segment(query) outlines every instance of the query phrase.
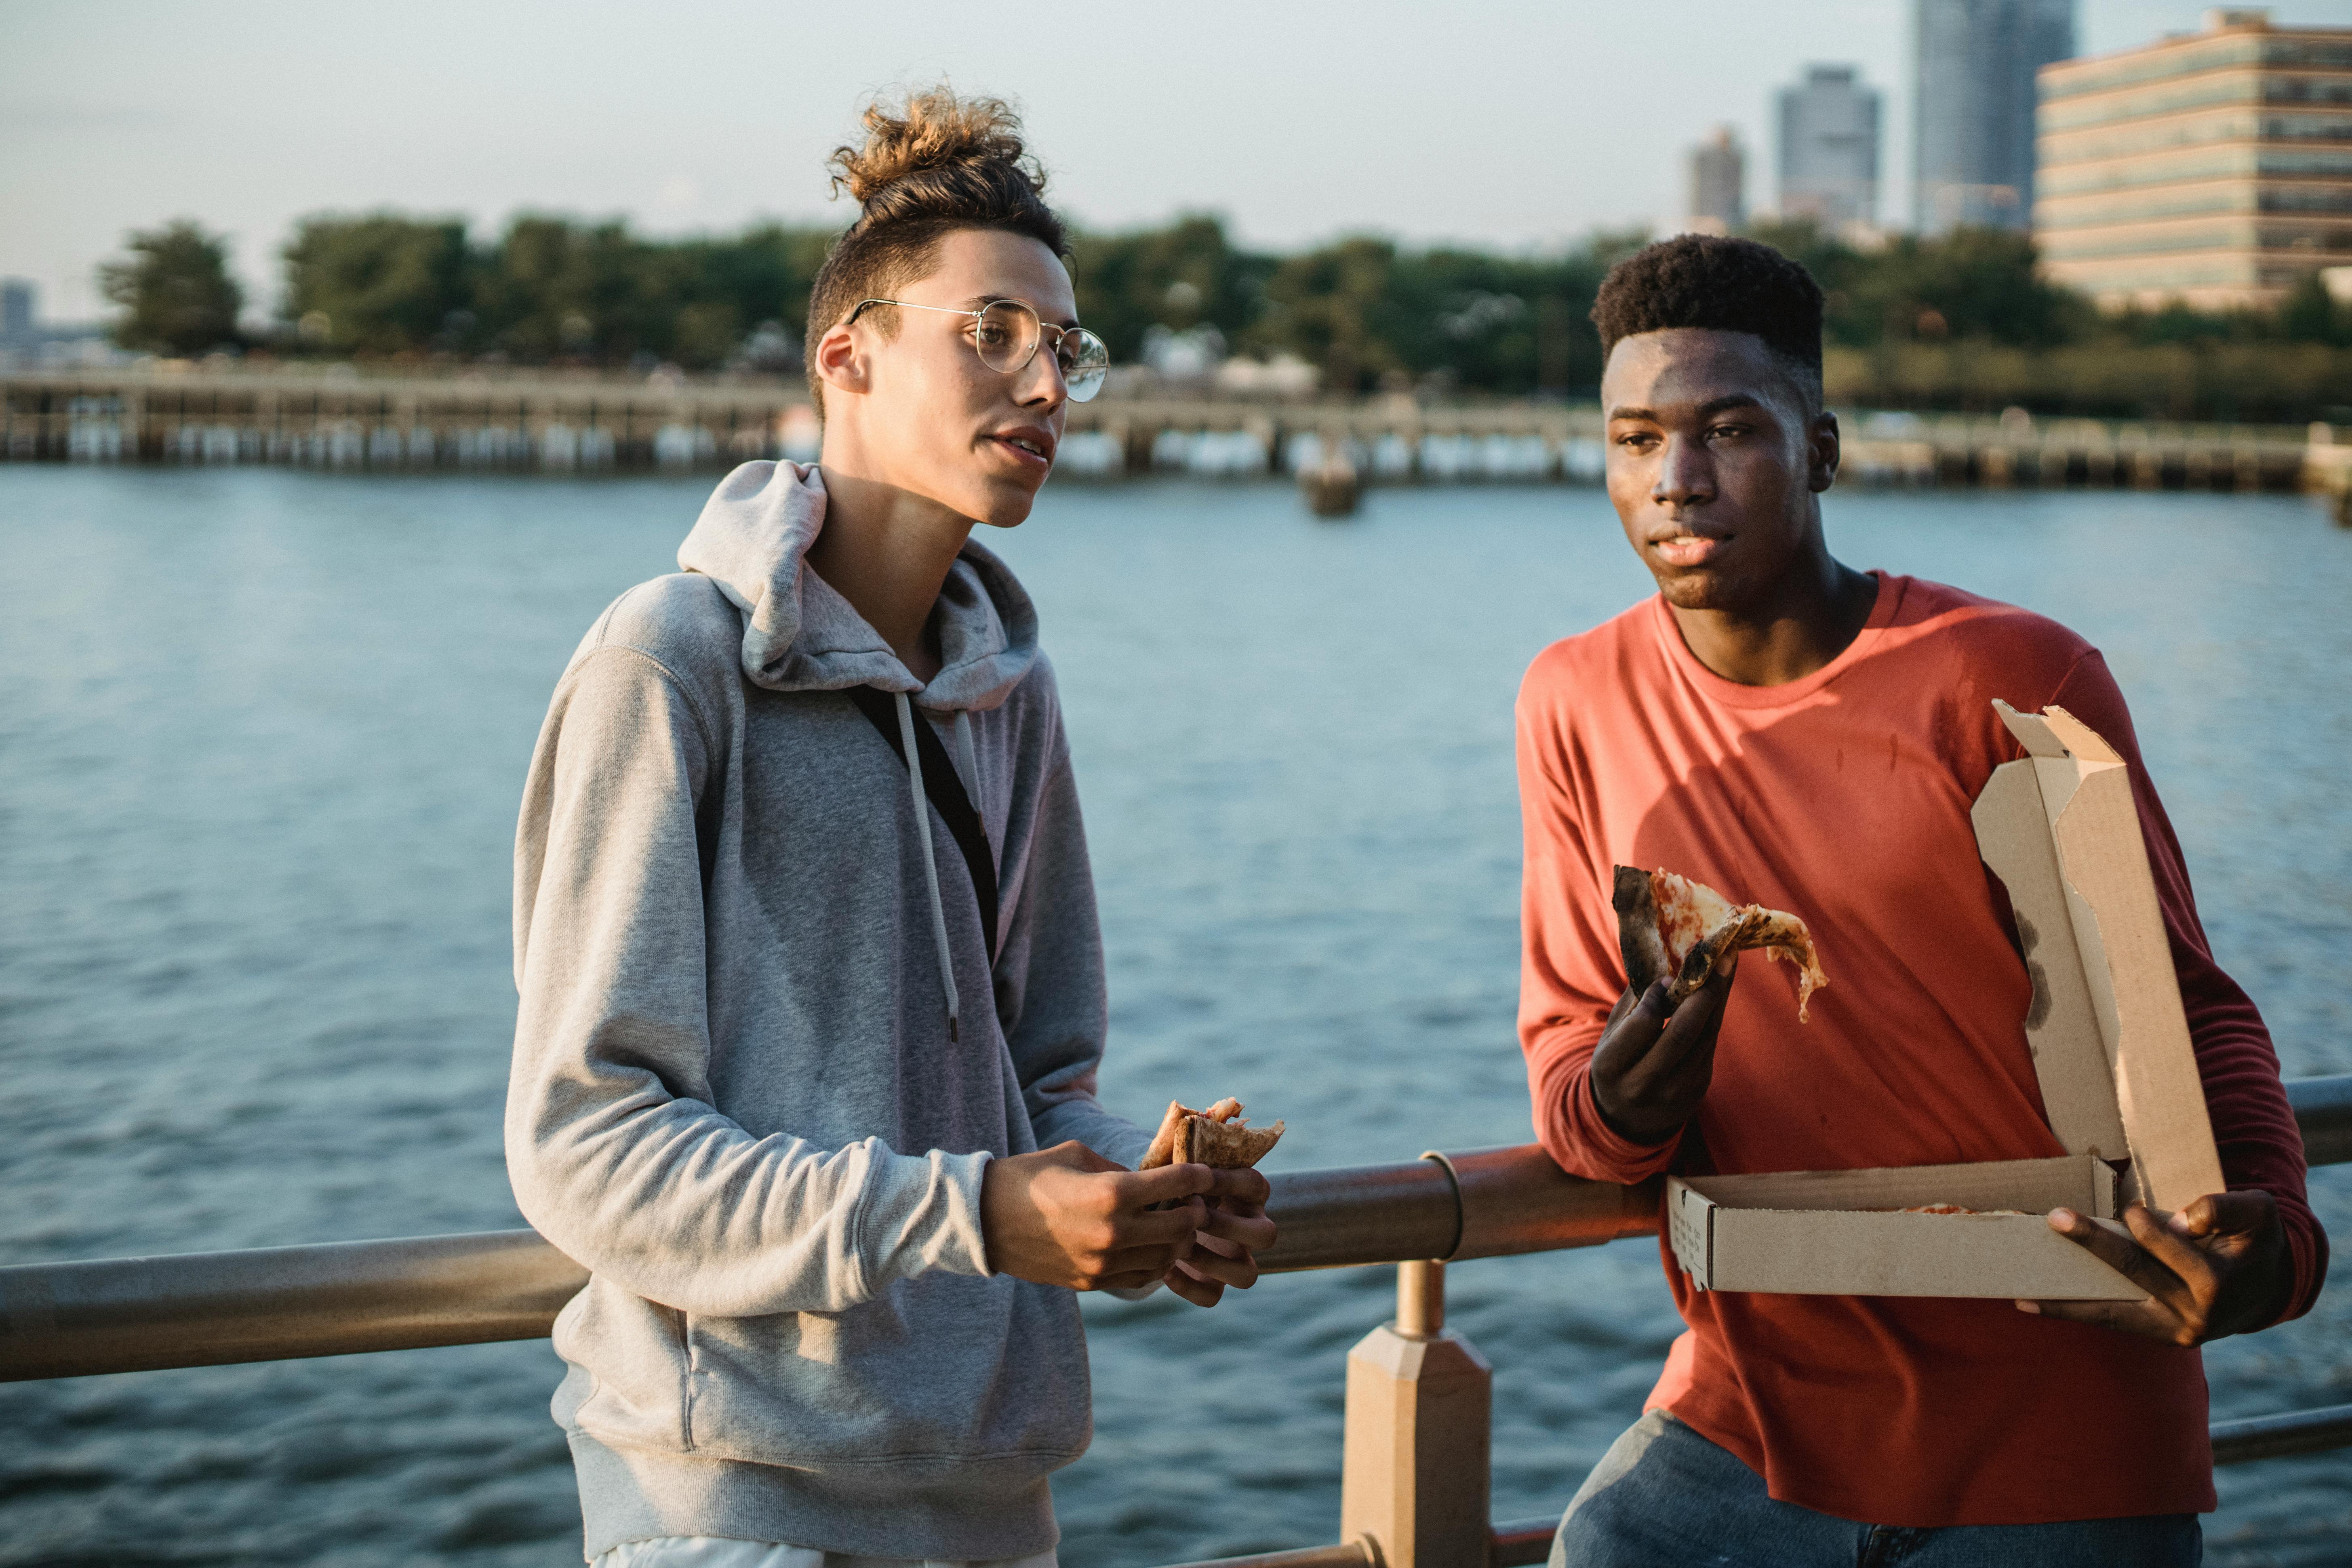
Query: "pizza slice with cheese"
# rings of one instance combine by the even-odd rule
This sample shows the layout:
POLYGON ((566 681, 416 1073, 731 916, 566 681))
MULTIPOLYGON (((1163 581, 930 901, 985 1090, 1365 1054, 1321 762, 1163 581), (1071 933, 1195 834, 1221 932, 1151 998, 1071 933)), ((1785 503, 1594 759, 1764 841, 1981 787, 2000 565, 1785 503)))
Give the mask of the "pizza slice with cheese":
POLYGON ((1733 966, 1740 950, 1762 949, 1769 959, 1788 961, 1798 969, 1800 1022, 1807 1021, 1810 994, 1828 983, 1806 923, 1795 915, 1754 904, 1736 905, 1710 887, 1662 868, 1650 872, 1622 866, 1615 868, 1612 902, 1618 915, 1621 946, 1630 986, 1638 996, 1660 978, 1671 978, 1669 994, 1676 1002, 1701 988, 1717 971, 1733 966))

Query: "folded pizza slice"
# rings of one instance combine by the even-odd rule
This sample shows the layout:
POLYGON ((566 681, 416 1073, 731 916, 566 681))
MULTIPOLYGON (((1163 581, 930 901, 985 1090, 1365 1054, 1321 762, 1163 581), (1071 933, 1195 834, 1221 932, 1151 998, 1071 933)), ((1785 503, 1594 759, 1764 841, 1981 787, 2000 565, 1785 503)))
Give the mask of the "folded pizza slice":
POLYGON ((1286 1125, 1279 1121, 1265 1128, 1251 1128, 1241 1115, 1242 1102, 1229 1097, 1202 1110, 1195 1110, 1171 1100, 1159 1130, 1138 1169, 1150 1169, 1172 1163, 1199 1163, 1216 1168, 1238 1169, 1255 1166, 1278 1142, 1286 1125))
POLYGON ((1807 1021, 1810 994, 1828 983, 1806 922, 1792 914, 1755 904, 1736 905, 1710 887, 1664 869, 1647 872, 1622 866, 1615 868, 1612 903, 1618 915, 1621 951, 1631 987, 1638 996, 1660 978, 1671 978, 1669 995, 1678 1001, 1701 988, 1718 969, 1730 969, 1741 950, 1761 948, 1770 959, 1789 961, 1798 971, 1800 1022, 1807 1021))

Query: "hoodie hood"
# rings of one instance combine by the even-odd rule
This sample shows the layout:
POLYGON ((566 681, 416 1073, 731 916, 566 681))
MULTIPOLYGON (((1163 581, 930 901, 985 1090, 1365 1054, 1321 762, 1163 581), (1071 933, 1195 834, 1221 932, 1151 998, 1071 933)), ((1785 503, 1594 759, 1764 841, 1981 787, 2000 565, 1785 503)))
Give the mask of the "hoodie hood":
POLYGON ((946 578, 933 613, 943 668, 928 686, 917 679, 880 636, 839 593, 803 563, 824 523, 827 498, 816 467, 763 460, 742 464, 719 483, 678 552, 680 569, 708 576, 744 616, 741 668, 751 682, 776 690, 819 690, 866 686, 906 694, 933 711, 986 711, 999 707, 1038 661, 1037 622, 1033 602, 1002 562, 979 543, 967 541, 946 578))

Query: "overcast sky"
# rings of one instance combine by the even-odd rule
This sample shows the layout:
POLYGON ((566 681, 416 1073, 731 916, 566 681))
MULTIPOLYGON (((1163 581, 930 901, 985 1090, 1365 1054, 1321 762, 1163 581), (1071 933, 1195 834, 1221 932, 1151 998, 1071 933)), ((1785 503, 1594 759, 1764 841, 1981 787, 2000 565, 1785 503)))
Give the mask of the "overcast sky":
MULTIPOLYGON (((625 217, 648 231, 732 230, 759 216, 845 222, 827 201, 821 163, 873 89, 940 78, 1018 100, 1065 209, 1089 226, 1139 226, 1190 209, 1222 213, 1247 241, 1286 247, 1356 230, 1521 247, 1557 246, 1600 226, 1666 223, 1680 212, 1682 152, 1717 122, 1732 122, 1750 149, 1750 204, 1770 201, 1770 95, 1811 61, 1855 63, 1887 96, 1883 212, 1907 214, 1910 0, 1570 0, 1478 3, 1074 5, 1041 0, 1000 11, 933 0, 819 5, 683 0, 654 5, 428 0, 369 8, 288 0, 166 4, 103 0, 0 0, 0 273, 34 279, 47 319, 97 315, 91 269, 131 230, 185 215, 230 235, 258 307, 276 305, 278 248, 301 214, 383 208, 464 215, 488 231, 521 208, 625 217)), ((2200 6, 2180 0, 2079 0, 2078 45, 2099 53, 2198 26, 2200 6)), ((2276 10, 2282 21, 2352 25, 2352 0, 2302 0, 2276 10)))

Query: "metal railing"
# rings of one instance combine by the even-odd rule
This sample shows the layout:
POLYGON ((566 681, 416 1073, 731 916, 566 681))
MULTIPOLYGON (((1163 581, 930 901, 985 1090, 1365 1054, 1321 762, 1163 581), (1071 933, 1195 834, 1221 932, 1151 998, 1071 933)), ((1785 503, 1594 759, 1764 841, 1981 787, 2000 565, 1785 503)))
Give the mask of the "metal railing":
MULTIPOLYGON (((1567 1176, 1534 1144, 1376 1165, 1270 1174, 1280 1240, 1259 1259, 1267 1273, 1398 1263, 1399 1313, 1350 1352, 1342 1544, 1222 1560, 1223 1568, 1507 1568, 1543 1561, 1554 1521, 1538 1520, 1490 1527, 1486 1518, 1489 1383, 1484 1359, 1444 1322, 1444 1263, 1595 1245, 1657 1231, 1658 1185, 1619 1186, 1567 1176)), ((532 1231, 516 1231, 0 1268, 0 1381, 18 1381, 544 1337, 587 1273, 532 1231)), ((2225 1465, 2352 1446, 2352 1405, 2220 1423, 2211 1427, 2216 1463, 2225 1465)), ((2352 1162, 2352 1075, 2291 1081, 2286 1087, 2312 1165, 2352 1162)))
MULTIPOLYGON (((462 1344, 548 1336, 557 1311, 586 1283, 587 1272, 530 1229, 511 1231, 0 1268, 0 1382, 462 1344)), ((1657 1189, 1585 1182, 1564 1174, 1534 1145, 1392 1163, 1271 1175, 1281 1240, 1259 1258, 1263 1271, 1286 1272, 1433 1258, 1460 1259, 1585 1246, 1656 1231, 1657 1189)))

